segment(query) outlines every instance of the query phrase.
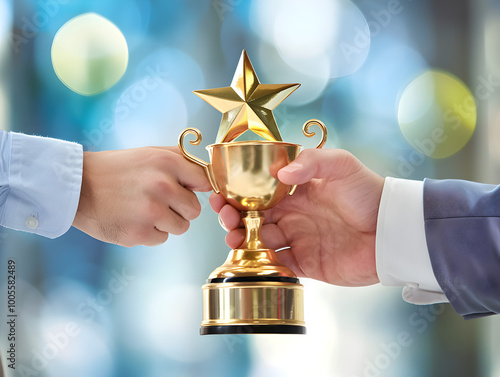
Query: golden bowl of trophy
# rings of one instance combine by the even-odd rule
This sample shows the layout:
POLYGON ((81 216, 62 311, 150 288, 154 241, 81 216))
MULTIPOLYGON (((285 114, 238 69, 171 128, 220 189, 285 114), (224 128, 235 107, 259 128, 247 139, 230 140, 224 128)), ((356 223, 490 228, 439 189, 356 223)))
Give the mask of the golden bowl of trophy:
MULTIPOLYGON (((224 113, 216 143, 208 146, 210 164, 190 154, 184 147, 184 138, 191 133, 197 137, 189 143, 197 146, 202 140, 201 132, 194 128, 186 128, 179 137, 179 148, 187 159, 203 167, 215 193, 221 194, 229 204, 241 211, 246 233, 245 241, 237 248, 231 251, 225 263, 212 272, 203 288, 203 318, 200 331, 202 335, 213 334, 279 333, 284 334, 305 334, 303 287, 294 273, 279 262, 274 251, 266 246, 261 237, 261 230, 264 218, 264 211, 274 206, 287 195, 292 195, 297 187, 284 184, 277 179, 277 172, 296 158, 301 149, 300 145, 282 141, 272 111, 281 101, 297 88, 299 84, 279 85, 261 85, 244 50, 231 87, 194 92, 224 113), (267 140, 241 141, 234 140, 249 129, 267 140)), ((326 142, 327 130, 324 124, 316 119, 304 123, 303 132, 308 138, 315 134, 308 129, 312 125, 319 126, 323 134, 318 149, 326 142)))

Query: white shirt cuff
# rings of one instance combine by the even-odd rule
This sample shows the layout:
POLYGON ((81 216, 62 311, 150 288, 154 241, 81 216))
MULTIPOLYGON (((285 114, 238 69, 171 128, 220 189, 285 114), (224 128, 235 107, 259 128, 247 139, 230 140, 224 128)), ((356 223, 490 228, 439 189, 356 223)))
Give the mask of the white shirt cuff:
POLYGON ((6 227, 36 234, 51 238, 55 238, 65 233, 71 226, 76 213, 79 201, 82 177, 83 159, 82 145, 55 139, 38 137, 15 133, 2 133, 2 172, 7 175, 1 179, 4 183, 2 196, 4 200, 0 213, 0 224, 6 227))
POLYGON ((386 286, 404 286, 402 294, 405 301, 415 304, 429 304, 441 302, 448 302, 434 275, 426 243, 423 208, 423 182, 386 177, 384 186, 378 216, 376 240, 376 257, 377 273, 382 284, 386 286))

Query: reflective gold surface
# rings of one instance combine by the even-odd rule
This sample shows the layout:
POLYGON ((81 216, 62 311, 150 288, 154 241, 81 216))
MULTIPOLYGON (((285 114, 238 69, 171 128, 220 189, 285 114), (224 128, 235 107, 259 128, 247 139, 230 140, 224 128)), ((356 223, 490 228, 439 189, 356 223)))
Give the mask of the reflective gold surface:
POLYGON ((212 173, 220 193, 232 206, 241 211, 247 210, 256 211, 262 211, 270 208, 280 201, 289 191, 290 187, 280 182, 277 177, 277 172, 296 158, 300 150, 300 145, 281 142, 251 141, 245 141, 210 145, 206 148, 210 151, 212 173))
MULTIPOLYGON (((197 146, 202 140, 201 132, 194 128, 186 128, 179 137, 179 148, 184 157, 203 168, 215 192, 221 194, 228 203, 242 212, 242 219, 246 232, 245 240, 238 248, 231 251, 225 263, 210 274, 208 284, 203 286, 203 318, 201 334, 225 334, 238 333, 243 328, 248 328, 255 333, 273 333, 304 334, 303 290, 294 272, 279 262, 274 251, 266 246, 262 239, 261 230, 264 219, 264 211, 273 207, 288 194, 292 196, 297 186, 284 185, 277 177, 278 171, 294 160, 300 152, 300 145, 283 142, 272 110, 297 88, 300 84, 274 85, 264 85, 260 83, 244 50, 230 87, 197 91, 195 93, 224 114, 215 144, 209 145, 210 164, 191 154, 184 148, 184 137, 194 134, 197 138, 189 143, 197 146), (249 130, 266 139, 262 141, 233 141, 240 135, 249 130)), ((303 125, 304 136, 311 137, 316 134, 308 129, 314 125, 320 128, 323 137, 316 148, 321 148, 327 140, 327 128, 320 120, 312 119, 303 125)))
POLYGON ((290 269, 279 262, 273 249, 269 249, 262 240, 261 235, 261 229, 264 218, 262 212, 253 211, 243 212, 243 220, 246 230, 246 236, 244 241, 240 247, 230 251, 228 257, 223 265, 219 267, 210 274, 209 279, 221 279, 239 277, 291 277, 296 278, 296 275, 290 269))
POLYGON ((283 141, 272 111, 287 97, 301 85, 299 84, 261 84, 256 74, 245 50, 243 51, 230 87, 194 91, 194 93, 218 110, 224 114, 215 143, 231 142, 243 133, 250 130, 269 141, 283 141))
MULTIPOLYGON (((276 333, 305 333, 303 314, 303 296, 302 287, 291 270, 279 262, 274 251, 266 246, 262 239, 261 230, 264 218, 264 211, 274 206, 288 194, 292 194, 295 188, 280 182, 277 177, 277 172, 296 158, 300 151, 301 145, 282 142, 258 141, 250 141, 212 144, 207 147, 211 162, 207 163, 188 153, 183 146, 183 140, 186 135, 193 134, 198 138, 190 143, 196 145, 201 141, 201 133, 195 129, 186 129, 179 138, 179 146, 184 156, 191 161, 203 167, 215 191, 221 194, 229 204, 242 212, 242 218, 246 231, 245 241, 236 249, 231 251, 225 263, 210 274, 209 279, 210 284, 204 286, 202 334, 214 334, 235 333, 241 329, 237 326, 251 326, 252 331, 276 333)), ((315 120, 304 123, 303 133, 310 138, 315 133, 308 130, 311 125, 318 125, 322 131, 323 136, 318 148, 323 146, 327 136, 326 128, 322 122, 315 120)))
POLYGON ((203 286, 203 317, 202 326, 243 325, 291 325, 304 326, 303 299, 303 286, 298 284, 275 282, 262 282, 260 283, 223 283, 207 284, 203 286))
POLYGON ((201 133, 198 129, 194 128, 187 128, 179 135, 178 145, 180 150, 184 157, 190 161, 203 167, 211 185, 215 193, 219 193, 219 190, 215 181, 213 174, 212 169, 210 164, 194 156, 187 151, 184 146, 183 140, 187 135, 192 134, 196 136, 196 140, 190 141, 190 144, 195 145, 199 145, 202 139, 201 133))
MULTIPOLYGON (((322 133, 322 137, 319 144, 317 145, 316 149, 319 149, 323 147, 327 140, 328 135, 328 131, 326 125, 322 122, 316 119, 312 119, 304 123, 303 128, 303 132, 306 137, 311 137, 315 136, 315 132, 310 132, 309 130, 312 125, 315 125, 319 127, 322 133)), ((294 185, 289 191, 289 196, 293 195, 298 185, 294 185)))
MULTIPOLYGON (((280 182, 277 177, 277 172, 296 158, 300 151, 301 145, 282 142, 258 141, 248 141, 214 144, 207 146, 210 156, 210 164, 188 153, 183 145, 184 137, 189 134, 196 134, 196 140, 190 142, 196 146, 201 140, 201 133, 196 129, 187 129, 180 135, 179 146, 182 154, 191 161, 203 167, 215 191, 219 193, 234 207, 242 212, 242 218, 246 231, 245 241, 236 249, 232 250, 224 264, 213 271, 209 277, 210 284, 203 286, 203 311, 202 334, 210 334, 235 333, 241 329, 237 326, 251 326, 252 331, 276 333, 304 333, 303 304, 303 291, 293 271, 279 262, 274 251, 266 246, 261 237, 261 230, 264 218, 264 211, 274 206, 288 194, 292 194, 295 188, 280 182)), ((315 133, 308 130, 311 125, 319 126, 323 135, 317 148, 321 148, 326 140, 327 130, 323 123, 317 120, 311 120, 304 124, 303 133, 310 138, 315 133)))
POLYGON ((323 147, 327 140, 328 135, 328 131, 326 126, 322 121, 315 119, 311 119, 304 123, 303 128, 303 132, 306 137, 311 137, 315 136, 315 132, 308 131, 312 125, 314 125, 318 126, 322 132, 322 137, 319 144, 316 147, 316 149, 319 149, 323 147))

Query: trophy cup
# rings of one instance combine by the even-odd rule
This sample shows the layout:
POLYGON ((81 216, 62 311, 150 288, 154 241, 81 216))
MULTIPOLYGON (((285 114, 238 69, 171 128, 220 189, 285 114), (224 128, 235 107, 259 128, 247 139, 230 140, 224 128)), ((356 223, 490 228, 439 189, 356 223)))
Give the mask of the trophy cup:
MULTIPOLYGON (((194 128, 186 128, 179 137, 179 147, 185 158, 203 167, 214 191, 224 197, 226 201, 241 212, 246 231, 245 241, 236 249, 231 250, 225 263, 213 271, 203 287, 203 318, 200 331, 201 335, 214 334, 243 334, 252 333, 305 334, 303 302, 303 287, 294 273, 279 262, 273 250, 266 246, 261 237, 261 229, 264 218, 264 211, 274 206, 287 195, 293 195, 296 187, 283 184, 277 177, 277 172, 296 158, 301 149, 300 145, 283 142, 273 115, 272 110, 297 88, 300 84, 272 85, 260 84, 247 55, 244 50, 230 87, 198 91, 194 93, 224 113, 215 144, 207 146, 210 158, 208 163, 190 154, 184 147, 184 138, 189 134, 195 135, 196 139, 189 142, 193 145, 198 145, 202 138, 201 132, 194 128), (244 141, 234 141, 239 136, 249 129, 266 140, 244 141)), ((314 118, 303 125, 304 136, 311 137, 316 133, 308 131, 312 124, 321 128, 323 138, 317 148, 321 148, 327 140, 327 130, 324 124, 314 118)))

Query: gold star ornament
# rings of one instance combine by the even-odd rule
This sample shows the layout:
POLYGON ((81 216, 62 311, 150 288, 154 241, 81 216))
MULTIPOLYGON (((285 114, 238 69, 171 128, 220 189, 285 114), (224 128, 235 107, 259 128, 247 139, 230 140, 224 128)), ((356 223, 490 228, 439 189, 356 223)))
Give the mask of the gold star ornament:
POLYGON ((221 123, 215 143, 231 142, 246 131, 250 130, 269 141, 283 141, 272 111, 287 97, 301 85, 299 84, 260 84, 256 74, 245 50, 243 51, 230 87, 194 91, 194 93, 218 110, 224 114, 221 123))

